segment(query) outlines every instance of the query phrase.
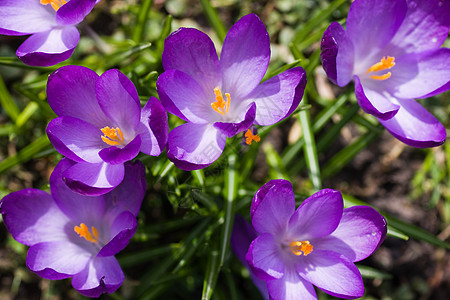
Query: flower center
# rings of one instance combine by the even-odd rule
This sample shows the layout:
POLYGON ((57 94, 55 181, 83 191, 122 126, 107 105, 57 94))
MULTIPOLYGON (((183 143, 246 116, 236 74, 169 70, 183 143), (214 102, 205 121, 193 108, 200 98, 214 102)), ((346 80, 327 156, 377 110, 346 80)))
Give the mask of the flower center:
POLYGON ((40 2, 42 5, 46 5, 50 4, 55 11, 56 11, 62 6, 68 2, 64 0, 40 0, 40 2))
POLYGON ((289 249, 297 256, 303 255, 307 256, 309 254, 313 251, 313 245, 311 245, 309 241, 294 241, 289 244, 289 249))
POLYGON ((107 126, 101 129, 100 129, 104 135, 102 136, 101 137, 103 141, 107 144, 112 146, 123 145, 124 143, 124 139, 123 134, 119 127, 114 128, 110 128, 107 126))
MULTIPOLYGON (((390 69, 395 66, 395 57, 392 57, 388 56, 387 58, 385 57, 382 58, 381 61, 371 66, 366 72, 366 74, 368 74, 374 72, 390 69)), ((378 80, 385 80, 391 77, 391 72, 388 72, 382 75, 373 75, 369 76, 373 79, 378 80)))
POLYGON ((229 93, 225 93, 227 100, 228 101, 224 101, 224 99, 220 90, 217 86, 214 90, 216 101, 212 103, 211 104, 211 108, 212 106, 213 110, 222 115, 224 115, 229 112, 230 100, 230 95, 229 93))
POLYGON ((249 129, 248 129, 245 134, 245 141, 247 145, 251 145, 252 143, 252 141, 258 142, 260 141, 260 137, 256 134, 253 134, 251 130, 249 129))
POLYGON ((91 227, 92 235, 88 228, 84 223, 81 223, 80 226, 76 226, 74 227, 74 231, 81 237, 85 238, 88 241, 94 243, 98 243, 98 237, 99 239, 98 230, 93 226, 91 227))

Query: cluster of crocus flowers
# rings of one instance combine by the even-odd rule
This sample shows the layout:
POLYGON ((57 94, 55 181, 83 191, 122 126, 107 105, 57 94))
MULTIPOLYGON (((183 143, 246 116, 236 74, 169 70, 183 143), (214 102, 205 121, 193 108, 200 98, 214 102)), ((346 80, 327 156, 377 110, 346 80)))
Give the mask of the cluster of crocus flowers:
POLYGON ((271 180, 259 189, 253 199, 250 213, 254 230, 239 218, 234 227, 232 241, 235 252, 242 259, 245 252, 245 258, 256 284, 263 294, 267 289, 270 299, 317 299, 313 285, 333 296, 350 299, 362 297, 364 291, 362 277, 354 263, 371 255, 384 240, 387 231, 386 220, 373 208, 365 206, 356 206, 344 209, 342 195, 337 191, 327 189, 321 190, 307 199, 295 210, 295 199, 291 184, 285 180, 271 180))
POLYGON ((414 147, 431 147, 441 145, 446 137, 445 128, 434 116, 413 99, 418 98, 426 98, 444 92, 450 88, 450 49, 440 47, 447 37, 450 27, 450 2, 443 0, 356 0, 351 5, 346 24, 347 31, 337 22, 332 23, 324 34, 321 46, 322 51, 321 56, 324 68, 330 80, 340 86, 345 86, 353 79, 355 83, 355 93, 359 104, 364 111, 376 117, 387 128, 390 133, 403 142, 414 147))
POLYGON ((47 86, 47 94, 49 103, 51 107, 59 117, 53 120, 48 124, 47 133, 50 140, 56 149, 68 158, 76 162, 73 166, 67 169, 62 175, 67 185, 77 192, 88 195, 99 195, 110 191, 122 181, 124 176, 124 163, 135 158, 140 151, 148 155, 158 156, 164 149, 167 141, 168 131, 167 113, 156 98, 150 98, 142 110, 138 94, 133 84, 127 77, 117 70, 110 70, 99 76, 93 71, 87 68, 78 66, 66 66, 59 69, 50 75, 47 86))
POLYGON ((250 14, 241 18, 230 30, 225 39, 219 60, 213 43, 207 35, 195 29, 189 28, 182 28, 173 33, 166 39, 162 59, 165 72, 157 79, 157 90, 162 103, 167 111, 188 122, 173 129, 169 134, 167 155, 176 166, 184 170, 192 170, 204 168, 216 161, 223 151, 227 137, 232 137, 241 132, 247 133, 248 144, 259 140, 250 129, 253 124, 262 125, 271 125, 285 118, 293 112, 301 100, 306 83, 306 76, 303 68, 292 68, 260 84, 266 72, 270 58, 270 43, 268 34, 264 25, 256 15, 250 14))
POLYGON ((81 294, 91 297, 97 297, 106 292, 111 293, 120 287, 124 279, 124 275, 118 262, 114 256, 126 246, 136 230, 137 225, 136 216, 140 208, 146 190, 145 167, 138 161, 125 164, 125 175, 122 183, 109 193, 99 196, 84 196, 70 190, 62 180, 62 173, 75 164, 68 159, 64 159, 59 162, 50 178, 51 195, 43 191, 34 189, 26 189, 12 193, 4 197, 0 205, 0 211, 7 229, 17 241, 30 247, 27 256, 26 265, 33 271, 41 277, 54 280, 68 278, 72 278, 72 285, 81 294))
POLYGON ((80 35, 76 27, 91 11, 100 0, 22 0, 18 1, 4 0, 0 0, 0 34, 7 35, 31 35, 17 50, 16 54, 24 63, 34 66, 51 66, 68 59, 72 54, 79 41, 80 35))

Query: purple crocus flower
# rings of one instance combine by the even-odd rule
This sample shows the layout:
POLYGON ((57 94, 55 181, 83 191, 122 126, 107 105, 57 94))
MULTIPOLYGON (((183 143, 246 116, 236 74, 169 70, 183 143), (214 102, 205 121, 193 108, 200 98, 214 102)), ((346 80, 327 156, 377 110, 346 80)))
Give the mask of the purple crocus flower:
POLYGON ((124 174, 124 162, 131 160, 141 151, 146 154, 156 156, 160 154, 165 147, 167 141, 168 131, 167 114, 159 101, 155 97, 150 98, 142 110, 137 92, 131 81, 117 70, 110 70, 99 76, 93 71, 87 68, 78 66, 66 66, 60 68, 50 75, 47 86, 47 94, 49 103, 51 107, 59 117, 53 120, 48 124, 47 133, 50 140, 59 152, 77 163, 63 172, 63 177, 67 185, 74 190, 82 194, 95 195, 103 194, 110 191, 122 181, 124 174))
POLYGON ((8 230, 17 241, 30 247, 26 261, 27 267, 41 277, 54 280, 72 278, 72 286, 85 296, 96 297, 105 292, 112 293, 123 283, 124 275, 114 255, 125 248, 136 229, 137 224, 136 217, 141 205, 146 189, 145 168, 139 161, 125 164, 125 177, 122 183, 110 193, 100 196, 84 196, 70 190, 64 183, 61 176, 64 171, 75 164, 71 160, 63 159, 56 167, 50 178, 51 195, 43 191, 35 189, 26 189, 12 193, 4 197, 0 205, 0 211, 3 216, 3 220, 8 230))
POLYGON ((270 44, 269 37, 264 25, 256 15, 251 14, 243 17, 231 28, 225 39, 219 61, 213 42, 207 35, 195 29, 189 28, 182 28, 174 32, 166 39, 162 60, 165 71, 158 79, 157 88, 161 101, 167 111, 188 122, 170 131, 168 142, 168 157, 178 167, 184 170, 193 170, 207 167, 217 159, 223 151, 227 137, 231 137, 240 132, 248 131, 252 124, 271 125, 285 118, 295 110, 301 100, 306 83, 306 76, 303 68, 292 68, 260 84, 266 72, 270 58, 270 44))
MULTIPOLYGON (((372 254, 384 240, 387 230, 385 219, 375 209, 365 206, 359 206, 343 209, 343 200, 341 194, 337 191, 326 189, 319 191, 307 199, 295 211, 295 200, 291 184, 285 180, 271 180, 257 191, 253 199, 251 210, 252 224, 256 232, 256 237, 249 246, 246 258, 252 273, 260 279, 266 281, 267 289, 271 299, 317 299, 313 285, 333 296, 350 299, 361 297, 364 292, 362 277, 354 262, 362 260, 372 254)), ((233 240, 234 248, 247 248, 248 244, 241 235, 251 235, 248 229, 241 224, 238 230, 245 232, 233 240)))
POLYGON ((356 0, 351 5, 347 20, 347 30, 334 21, 324 33, 321 46, 322 50, 321 56, 324 68, 330 80, 340 86, 345 86, 353 79, 355 83, 355 93, 359 104, 364 111, 375 116, 387 128, 390 133, 403 142, 414 147, 431 147, 441 145, 446 137, 445 128, 435 117, 413 99, 430 97, 448 90, 450 86, 450 48, 440 48, 447 36, 450 28, 450 0, 356 0))
POLYGON ((80 35, 76 27, 100 0, 22 0, 18 1, 14 0, 0 0, 0 34, 9 35, 31 35, 17 50, 16 54, 24 63, 34 66, 49 66, 54 65, 69 58, 72 54, 79 40, 80 35))

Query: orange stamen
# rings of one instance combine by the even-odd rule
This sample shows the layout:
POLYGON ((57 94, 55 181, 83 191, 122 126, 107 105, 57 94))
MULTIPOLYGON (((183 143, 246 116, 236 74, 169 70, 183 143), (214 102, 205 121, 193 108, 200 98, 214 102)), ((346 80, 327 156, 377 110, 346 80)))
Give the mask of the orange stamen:
MULTIPOLYGON (((371 66, 366 72, 366 74, 373 72, 381 71, 383 70, 390 69, 395 66, 395 57, 392 57, 388 56, 387 58, 385 57, 382 58, 381 61, 371 66)), ((387 73, 382 75, 373 75, 369 76, 373 79, 378 80, 385 80, 391 77, 391 71, 387 73)))
POLYGON ((229 93, 225 93, 225 95, 227 99, 227 101, 224 101, 224 99, 219 87, 216 87, 214 90, 216 101, 216 102, 211 103, 211 107, 218 113, 222 115, 224 115, 229 112, 230 101, 230 95, 229 93))
POLYGON ((290 250, 297 256, 303 255, 307 256, 308 255, 313 251, 313 247, 310 243, 309 241, 294 241, 289 244, 289 246, 290 250))
POLYGON ((98 230, 93 226, 91 227, 92 233, 92 235, 89 231, 87 226, 83 223, 81 223, 80 226, 76 226, 74 227, 74 231, 81 237, 85 238, 88 241, 94 243, 98 243, 99 233, 98 235, 98 230))
POLYGON ((46 5, 50 4, 55 11, 56 11, 62 6, 67 3, 65 0, 40 0, 40 2, 42 5, 46 5))
POLYGON ((254 135, 250 129, 248 129, 245 134, 246 142, 247 145, 251 145, 252 143, 252 141, 258 142, 260 141, 260 137, 256 134, 254 135))
POLYGON ((112 146, 123 145, 124 143, 123 133, 121 132, 120 128, 116 127, 114 130, 114 128, 110 128, 107 126, 101 129, 100 129, 104 135, 102 136, 101 137, 103 141, 107 144, 112 146))

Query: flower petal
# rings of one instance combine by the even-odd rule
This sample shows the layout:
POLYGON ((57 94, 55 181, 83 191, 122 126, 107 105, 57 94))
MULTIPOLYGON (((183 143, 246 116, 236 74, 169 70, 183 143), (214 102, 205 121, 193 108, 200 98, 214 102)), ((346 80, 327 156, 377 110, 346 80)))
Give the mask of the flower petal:
POLYGON ((256 268, 260 271, 264 272, 269 278, 274 279, 279 279, 283 277, 285 271, 285 267, 284 262, 282 256, 282 251, 280 247, 272 235, 267 233, 263 233, 253 240, 249 249, 250 254, 246 257, 248 262, 252 267, 256 268))
POLYGON ((137 134, 141 136, 142 142, 140 151, 148 155, 157 156, 165 149, 167 143, 169 130, 167 112, 159 101, 155 97, 151 97, 144 107, 141 112, 141 120, 137 132, 137 134))
POLYGON ((300 299, 305 300, 316 300, 317 298, 316 293, 312 284, 305 280, 300 277, 296 272, 294 268, 286 268, 285 274, 283 278, 275 280, 268 280, 267 285, 268 289, 271 299, 275 299, 296 300, 300 299))
POLYGON ((235 215, 234 223, 230 243, 233 251, 241 262, 242 264, 246 264, 245 256, 248 250, 251 243, 258 235, 251 225, 240 215, 235 215))
POLYGON ((256 112, 256 107, 255 103, 251 103, 249 107, 246 112, 245 116, 243 120, 237 123, 216 122, 214 123, 214 127, 219 130, 223 134, 228 137, 232 137, 238 133, 247 130, 252 125, 255 120, 256 112))
POLYGON ((167 37, 164 44, 164 50, 162 56, 162 62, 165 71, 170 70, 178 70, 183 72, 192 78, 202 87, 204 91, 212 90, 216 87, 221 85, 221 74, 219 60, 213 43, 209 37, 204 33, 196 29, 190 28, 180 28, 167 37))
POLYGON ((75 25, 83 21, 86 15, 88 15, 94 7, 96 3, 96 0, 71 0, 58 9, 56 13, 56 22, 60 25, 75 25))
POLYGON ((51 142, 58 152, 75 161, 81 162, 98 163, 103 162, 98 153, 106 144, 101 139, 102 132, 98 128, 91 124, 76 118, 64 116, 52 120, 48 125, 46 131, 51 142))
POLYGON ((354 46, 347 33, 339 23, 333 21, 324 33, 321 43, 321 55, 320 55, 323 67, 329 79, 334 83, 340 86, 344 86, 348 84, 353 77, 354 57, 354 46))
POLYGON ((102 149, 99 153, 99 155, 103 161, 113 165, 122 164, 127 161, 129 161, 136 157, 139 153, 142 143, 140 135, 137 135, 132 141, 128 143, 125 147, 121 148, 114 146, 102 149))
POLYGON ((21 35, 39 32, 43 32, 51 30, 56 24, 55 21, 55 14, 53 9, 48 9, 35 0, 24 0, 20 1, 8 0, 4 0, 0 2, 0 34, 11 35, 21 35))
POLYGON ((32 35, 17 49, 16 54, 22 62, 32 66, 51 66, 68 59, 72 54, 79 41, 80 35, 75 26, 66 26, 64 27, 58 27, 48 31, 35 33, 32 35))
POLYGON ((399 110, 399 106, 395 104, 390 100, 376 90, 368 88, 364 88, 358 76, 355 76, 355 93, 358 103, 362 107, 363 111, 381 119, 387 120, 393 117, 399 110))
POLYGON ((343 208, 343 199, 341 193, 337 191, 329 189, 324 189, 317 192, 308 198, 302 203, 289 220, 289 232, 288 234, 292 240, 307 240, 313 238, 317 238, 326 236, 332 233, 337 227, 342 216, 343 208))
POLYGON ((439 146, 444 143, 446 136, 446 131, 444 127, 436 118, 417 102, 415 100, 405 99, 397 99, 400 106, 398 113, 391 119, 387 120, 379 120, 386 128, 393 135, 401 141, 408 145, 415 147, 422 148, 439 146))
POLYGON ((112 256, 116 254, 122 250, 128 245, 129 241, 136 231, 137 223, 135 215, 128 211, 124 211, 116 217, 112 224, 108 224, 110 227, 110 234, 111 240, 102 248, 98 254, 98 256, 103 257, 112 256))
POLYGON ((72 282, 72 286, 81 294, 88 297, 98 297, 103 293, 112 293, 120 287, 125 277, 121 268, 116 258, 114 257, 96 257, 91 259, 84 269, 73 277, 72 282))
POLYGON ((106 163, 88 163, 80 162, 82 163, 77 163, 63 172, 63 177, 67 185, 73 190, 84 195, 89 195, 91 196, 104 194, 110 191, 118 185, 124 179, 124 164, 114 165, 106 163))
POLYGON ((300 66, 286 71, 262 83, 253 91, 249 97, 256 105, 256 124, 263 125, 263 126, 272 125, 282 120, 295 110, 302 98, 306 83, 306 73, 300 66))
POLYGON ((450 24, 450 1, 434 0, 410 0, 412 1, 407 1, 408 9, 405 19, 397 32, 391 43, 396 46, 403 49, 407 52, 419 52, 439 48, 448 36, 450 24))
POLYGON ((336 230, 331 235, 320 240, 313 241, 314 249, 330 250, 341 254, 347 257, 350 261, 354 262, 362 260, 371 255, 379 246, 383 241, 386 235, 387 229, 386 220, 373 208, 366 206, 356 206, 345 209, 340 223, 336 230))
POLYGON ((101 109, 98 103, 95 92, 95 84, 99 77, 95 72, 85 67, 79 66, 63 66, 52 73, 49 77, 47 85, 47 95, 49 104, 55 113, 59 116, 67 116, 74 117, 92 124, 100 128, 104 127, 109 120, 101 109))
POLYGON ((271 180, 260 188, 255 195, 252 202, 251 212, 252 220, 252 224, 256 231, 260 233, 270 233, 275 236, 277 236, 285 232, 287 227, 288 222, 295 210, 295 199, 291 183, 286 180, 271 180))
POLYGON ((27 267, 40 276, 44 278, 55 280, 66 278, 78 273, 83 270, 91 257, 90 253, 81 247, 68 241, 54 241, 41 243, 31 246, 28 252, 26 262, 27 267))
POLYGON ((216 129, 210 124, 205 125, 201 124, 186 123, 173 129, 169 134, 167 155, 172 162, 179 168, 186 171, 199 169, 207 167, 220 157, 225 146, 226 138, 220 131, 216 129))
POLYGON ((105 115, 109 117, 114 122, 110 126, 119 126, 126 137, 128 133, 134 133, 140 122, 141 109, 139 97, 133 83, 124 75, 119 71, 115 69, 107 71, 100 76, 99 80, 97 80, 95 89, 98 102, 105 115))
POLYGON ((376 0, 359 0, 352 3, 349 12, 347 20, 347 33, 354 44, 356 57, 355 61, 363 62, 365 58, 369 58, 372 54, 377 52, 391 41, 404 19, 407 11, 406 1, 376 0))
POLYGON ((358 298, 364 295, 364 288, 361 274, 356 266, 344 256, 332 251, 314 250, 311 254, 298 260, 295 265, 298 273, 302 278, 310 282, 332 296, 343 298, 358 298))
POLYGON ((233 99, 243 99, 258 86, 264 76, 268 66, 270 58, 270 43, 269 36, 265 27, 259 17, 254 14, 250 14, 243 17, 236 23, 232 26, 227 35, 224 42, 220 59, 222 71, 223 84, 222 86, 223 90, 230 94, 233 99))
POLYGON ((0 209, 6 228, 17 241, 28 246, 43 242, 62 240, 67 239, 63 228, 69 220, 56 205, 51 196, 47 193, 40 190, 32 189, 26 189, 11 193, 5 196, 0 203, 0 209))
POLYGON ((191 77, 185 73, 177 70, 169 70, 160 75, 157 81, 157 90, 161 100, 161 102, 167 111, 187 121, 200 124, 209 122, 217 119, 217 114, 210 105, 215 101, 214 90, 209 90, 210 94, 206 95, 204 89, 191 77))

